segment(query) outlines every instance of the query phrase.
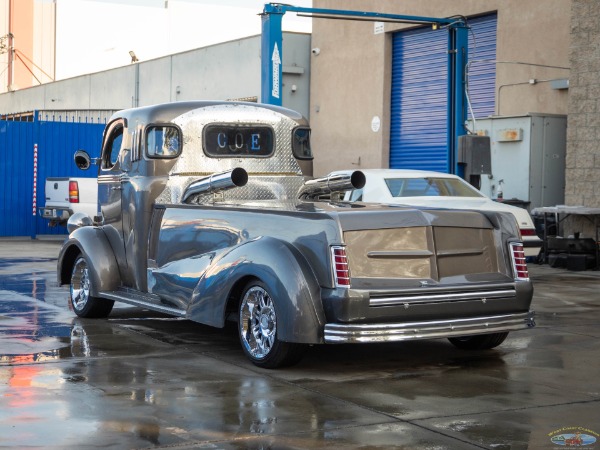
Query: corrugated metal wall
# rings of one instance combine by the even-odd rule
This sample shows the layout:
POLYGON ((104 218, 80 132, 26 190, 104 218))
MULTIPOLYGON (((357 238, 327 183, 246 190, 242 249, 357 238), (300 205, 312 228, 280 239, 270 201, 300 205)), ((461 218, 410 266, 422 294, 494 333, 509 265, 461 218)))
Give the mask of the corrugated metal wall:
MULTIPOLYGON (((393 43, 390 153, 390 168, 396 168, 447 171, 447 43, 448 35, 445 30, 432 31, 429 27, 394 33, 393 43)), ((469 96, 476 118, 494 114, 495 96, 495 65, 492 61, 496 58, 496 32, 497 16, 494 14, 469 20, 472 31, 469 36, 469 58, 471 62, 469 72, 469 96)))
POLYGON ((108 114, 99 114, 86 116, 65 112, 43 112, 0 121, 0 237, 13 236, 32 236, 50 234, 66 234, 66 227, 48 227, 48 221, 41 218, 34 209, 34 147, 37 143, 37 177, 36 204, 38 208, 45 204, 45 178, 50 177, 97 177, 97 171, 93 168, 87 171, 78 170, 73 161, 73 154, 78 149, 85 149, 93 157, 99 157, 102 135, 108 114), (25 118, 29 121, 19 120, 25 118))

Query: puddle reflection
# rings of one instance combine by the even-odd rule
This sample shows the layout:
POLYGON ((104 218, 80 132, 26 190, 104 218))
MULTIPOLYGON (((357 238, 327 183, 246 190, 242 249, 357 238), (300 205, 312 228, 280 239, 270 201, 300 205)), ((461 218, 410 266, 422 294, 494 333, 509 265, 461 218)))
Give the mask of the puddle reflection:
MULTIPOLYGON (((36 420, 35 428, 39 434, 47 428, 61 429, 70 428, 75 420, 87 434, 64 439, 52 433, 46 442, 13 433, 3 445, 67 445, 87 439, 97 442, 118 440, 126 447, 178 444, 193 435, 196 440, 220 440, 232 435, 241 436, 267 435, 284 431, 292 432, 297 425, 315 431, 336 425, 327 420, 333 414, 321 414, 322 400, 317 396, 294 397, 290 387, 277 381, 251 373, 240 373, 240 368, 195 355, 185 359, 181 353, 171 351, 172 345, 160 343, 143 335, 129 332, 107 321, 90 321, 75 318, 69 328, 68 336, 55 337, 63 346, 48 352, 0 356, 0 377, 6 381, 0 391, 6 406, 0 418, 22 429, 29 420, 36 420), (61 421, 56 420, 55 411, 61 411, 61 421), (59 364, 38 364, 54 360, 59 364)), ((343 417, 343 421, 353 421, 354 413, 336 411, 334 415, 343 417)))

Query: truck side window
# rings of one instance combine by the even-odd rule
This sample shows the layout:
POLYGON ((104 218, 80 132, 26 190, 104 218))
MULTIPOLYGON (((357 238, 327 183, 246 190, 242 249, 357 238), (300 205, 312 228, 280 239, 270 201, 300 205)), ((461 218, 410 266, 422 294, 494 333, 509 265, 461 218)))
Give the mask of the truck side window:
POLYGON ((149 126, 146 131, 146 137, 145 141, 146 147, 146 154, 152 158, 172 158, 178 156, 181 150, 181 132, 177 127, 171 126, 149 126))
POLYGON ((123 141, 124 125, 122 121, 116 122, 111 125, 108 131, 108 135, 103 149, 102 158, 102 167, 106 169, 111 169, 117 162, 123 141))
POLYGON ((310 160, 313 159, 313 156, 310 144, 310 129, 302 127, 293 130, 292 143, 292 149, 294 156, 298 159, 306 159, 310 160))
POLYGON ((112 140, 110 154, 110 160, 111 166, 114 166, 118 159, 119 154, 121 147, 123 135, 122 133, 123 129, 119 129, 120 133, 114 136, 112 140))

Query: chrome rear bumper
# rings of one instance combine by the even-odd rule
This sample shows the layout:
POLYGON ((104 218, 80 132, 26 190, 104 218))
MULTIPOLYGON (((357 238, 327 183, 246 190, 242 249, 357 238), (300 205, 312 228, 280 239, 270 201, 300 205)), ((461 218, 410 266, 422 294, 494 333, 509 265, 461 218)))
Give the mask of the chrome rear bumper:
POLYGON ((324 339, 325 343, 358 343, 391 342, 407 340, 454 337, 504 332, 530 328, 535 326, 534 311, 523 313, 449 320, 400 323, 365 324, 325 324, 324 339))

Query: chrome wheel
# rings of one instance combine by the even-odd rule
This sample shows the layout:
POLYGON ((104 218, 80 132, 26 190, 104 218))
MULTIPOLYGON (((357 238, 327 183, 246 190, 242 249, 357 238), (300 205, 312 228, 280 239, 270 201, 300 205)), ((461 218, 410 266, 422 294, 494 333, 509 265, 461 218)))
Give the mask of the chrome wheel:
POLYGON ((96 318, 105 317, 109 315, 112 309, 114 302, 113 300, 108 300, 92 296, 93 289, 91 276, 92 272, 86 260, 83 256, 79 256, 75 261, 71 274, 70 289, 70 302, 74 311, 79 317, 88 318, 96 318))
POLYGON ((252 358, 263 359, 270 353, 274 346, 276 341, 277 319, 273 301, 270 295, 263 287, 255 285, 246 290, 241 302, 239 328, 241 340, 246 350, 252 358))
POLYGON ((72 273, 70 287, 70 292, 71 302, 76 312, 79 312, 83 310, 87 304, 90 297, 90 283, 88 266, 84 258, 81 257, 76 260, 72 273))

